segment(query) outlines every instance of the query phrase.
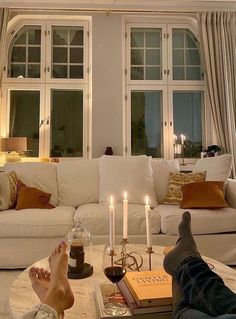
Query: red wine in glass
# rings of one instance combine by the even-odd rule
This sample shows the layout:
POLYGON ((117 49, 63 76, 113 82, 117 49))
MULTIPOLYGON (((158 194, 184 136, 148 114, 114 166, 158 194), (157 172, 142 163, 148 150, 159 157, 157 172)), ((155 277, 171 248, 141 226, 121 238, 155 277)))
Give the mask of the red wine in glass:
POLYGON ((119 266, 109 266, 111 267, 107 267, 104 269, 104 273, 109 280, 113 283, 118 283, 124 276, 126 272, 126 271, 123 267, 119 266))
POLYGON ((105 303, 104 310, 105 313, 114 316, 118 316, 123 314, 127 312, 127 307, 123 304, 117 302, 117 289, 116 285, 124 276, 126 272, 126 270, 122 262, 121 253, 121 246, 115 244, 113 248, 112 251, 108 245, 106 245, 103 254, 103 270, 105 275, 113 284, 114 288, 114 292, 110 295, 109 300, 109 302, 105 303))

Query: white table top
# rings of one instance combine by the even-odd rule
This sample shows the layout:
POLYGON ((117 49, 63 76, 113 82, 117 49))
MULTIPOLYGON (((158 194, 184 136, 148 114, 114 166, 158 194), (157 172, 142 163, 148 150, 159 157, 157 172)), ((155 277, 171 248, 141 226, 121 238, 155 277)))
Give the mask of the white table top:
MULTIPOLYGON (((75 302, 72 308, 67 310, 65 313, 65 319, 92 319, 99 318, 96 309, 94 294, 94 286, 95 282, 109 282, 105 276, 102 269, 102 255, 104 247, 103 245, 93 246, 93 251, 91 260, 94 268, 94 273, 91 277, 79 280, 69 280, 75 297, 75 302)), ((32 288, 28 274, 30 266, 21 273, 13 283, 10 294, 10 298, 9 302, 13 318, 19 318, 34 305, 39 303, 39 300, 32 288)), ((236 293, 236 273, 235 271, 219 262, 209 258, 203 258, 214 266, 214 271, 220 275, 224 280, 225 284, 236 293)), ((163 247, 159 246, 153 246, 154 254, 152 254, 152 269, 156 269, 162 267, 163 259, 163 247)), ((143 252, 142 253, 144 260, 144 266, 143 270, 147 270, 148 258, 147 254, 145 254, 146 246, 141 244, 139 245, 129 245, 128 250, 143 252)), ((34 264, 34 266, 48 268, 47 258, 46 258, 34 264)))

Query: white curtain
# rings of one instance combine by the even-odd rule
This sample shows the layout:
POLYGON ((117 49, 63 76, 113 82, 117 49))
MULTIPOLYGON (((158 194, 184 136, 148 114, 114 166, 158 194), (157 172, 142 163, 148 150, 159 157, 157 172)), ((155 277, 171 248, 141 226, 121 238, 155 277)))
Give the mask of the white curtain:
POLYGON ((236 12, 201 12, 197 14, 199 27, 201 51, 210 103, 210 107, 216 134, 217 142, 225 153, 231 153, 233 157, 233 162, 232 177, 236 178, 236 90, 236 39, 235 24, 236 12))

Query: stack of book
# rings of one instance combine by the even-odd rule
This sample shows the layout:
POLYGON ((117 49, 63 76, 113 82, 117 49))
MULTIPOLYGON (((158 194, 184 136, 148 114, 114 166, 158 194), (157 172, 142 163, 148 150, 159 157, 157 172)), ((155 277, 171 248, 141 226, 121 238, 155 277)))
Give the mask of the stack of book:
MULTIPOLYGON (((172 310, 172 279, 162 268, 154 271, 139 271, 127 272, 124 278, 118 283, 118 287, 121 294, 120 294, 118 302, 125 303, 127 304, 127 312, 119 317, 130 319, 134 318, 141 319, 164 319, 171 318, 172 310)), ((103 312, 104 306, 106 302, 109 289, 113 289, 111 284, 105 284, 101 285, 96 285, 95 290, 97 305, 100 318, 112 318, 103 312)))

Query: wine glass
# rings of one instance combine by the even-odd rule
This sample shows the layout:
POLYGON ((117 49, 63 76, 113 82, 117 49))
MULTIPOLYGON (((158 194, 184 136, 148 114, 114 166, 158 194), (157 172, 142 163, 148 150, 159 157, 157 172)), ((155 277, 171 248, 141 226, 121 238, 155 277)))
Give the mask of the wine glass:
POLYGON ((113 293, 109 298, 109 302, 106 303, 104 307, 104 312, 107 314, 114 316, 122 315, 122 314, 126 313, 127 309, 125 305, 121 303, 118 302, 120 294, 117 294, 117 284, 124 276, 126 272, 126 270, 124 266, 124 262, 122 261, 121 254, 121 246, 115 244, 112 250, 109 245, 106 245, 104 249, 103 256, 103 269, 104 273, 109 280, 113 283, 114 289, 113 293))

